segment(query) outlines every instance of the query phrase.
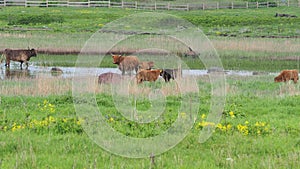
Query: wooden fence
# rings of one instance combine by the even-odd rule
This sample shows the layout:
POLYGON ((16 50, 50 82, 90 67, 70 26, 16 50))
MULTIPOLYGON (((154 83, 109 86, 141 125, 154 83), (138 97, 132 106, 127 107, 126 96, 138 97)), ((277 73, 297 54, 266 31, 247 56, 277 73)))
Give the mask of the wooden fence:
POLYGON ((300 7, 300 0, 296 1, 290 2, 290 0, 280 0, 265 2, 232 2, 200 3, 180 4, 159 2, 155 3, 145 3, 134 1, 136 2, 127 2, 123 1, 119 2, 112 2, 108 0, 107 1, 103 0, 91 0, 81 1, 59 0, 0 0, 0 6, 22 6, 29 7, 33 6, 42 7, 58 7, 62 6, 69 7, 97 7, 120 8, 131 8, 136 9, 159 10, 183 10, 187 11, 192 10, 197 10, 220 9, 229 9, 252 8, 264 8, 284 6, 295 6, 300 7))

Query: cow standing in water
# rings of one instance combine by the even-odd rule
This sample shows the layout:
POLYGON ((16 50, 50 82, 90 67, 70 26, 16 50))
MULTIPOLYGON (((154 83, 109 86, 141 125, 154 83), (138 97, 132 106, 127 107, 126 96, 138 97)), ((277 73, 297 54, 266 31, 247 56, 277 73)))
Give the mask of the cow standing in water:
POLYGON ((122 75, 125 75, 125 72, 129 72, 130 76, 131 74, 131 73, 134 69, 137 73, 139 65, 139 61, 137 57, 135 56, 128 56, 124 57, 126 56, 116 55, 112 55, 113 61, 113 63, 118 65, 119 69, 122 71, 122 75))
POLYGON ((22 49, 15 50, 11 49, 5 49, 3 53, 4 56, 6 60, 6 62, 5 66, 8 68, 10 68, 10 61, 16 61, 21 63, 20 66, 21 70, 22 68, 22 64, 25 63, 26 65, 26 69, 28 69, 28 61, 29 61, 31 57, 36 57, 37 55, 35 49, 30 49, 26 50, 22 49))

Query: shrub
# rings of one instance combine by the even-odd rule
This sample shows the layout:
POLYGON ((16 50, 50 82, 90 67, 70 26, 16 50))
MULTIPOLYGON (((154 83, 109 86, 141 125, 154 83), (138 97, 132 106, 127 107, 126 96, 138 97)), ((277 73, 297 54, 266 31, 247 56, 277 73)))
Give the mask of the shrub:
POLYGON ((8 16, 8 25, 29 25, 44 24, 48 24, 54 22, 56 22, 60 23, 64 22, 64 20, 62 16, 56 16, 47 14, 43 14, 41 15, 12 15, 8 16))

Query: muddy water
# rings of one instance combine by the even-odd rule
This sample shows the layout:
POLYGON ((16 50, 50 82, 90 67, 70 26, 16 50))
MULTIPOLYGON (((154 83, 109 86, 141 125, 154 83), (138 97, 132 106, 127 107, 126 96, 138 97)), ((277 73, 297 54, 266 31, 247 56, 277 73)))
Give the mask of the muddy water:
MULTIPOLYGON (((9 70, 7 70, 3 67, 1 65, 0 72, 0 79, 5 80, 3 79, 24 78, 34 78, 39 76, 48 77, 60 76, 66 78, 70 78, 75 76, 90 75, 95 76, 99 75, 103 73, 109 72, 121 74, 120 70, 116 68, 98 68, 68 67, 57 67, 63 71, 63 73, 54 73, 50 70, 54 67, 34 66, 30 66, 28 70, 21 70, 17 68, 14 67, 9 70)), ((235 70, 227 70, 225 71, 226 75, 227 75, 250 76, 263 74, 264 75, 275 74, 273 73, 269 73, 265 72, 263 73, 259 73, 251 71, 235 70)), ((208 74, 208 70, 183 70, 182 72, 184 77, 185 76, 191 75, 196 76, 206 75, 208 74)))

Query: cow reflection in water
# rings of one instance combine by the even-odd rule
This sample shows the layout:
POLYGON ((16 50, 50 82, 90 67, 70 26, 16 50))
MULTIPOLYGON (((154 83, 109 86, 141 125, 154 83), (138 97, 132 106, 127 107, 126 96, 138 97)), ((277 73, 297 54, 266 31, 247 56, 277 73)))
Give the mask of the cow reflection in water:
POLYGON ((27 78, 31 78, 34 76, 31 76, 30 71, 28 69, 22 70, 16 70, 6 69, 5 72, 5 78, 8 79, 18 79, 27 78))

